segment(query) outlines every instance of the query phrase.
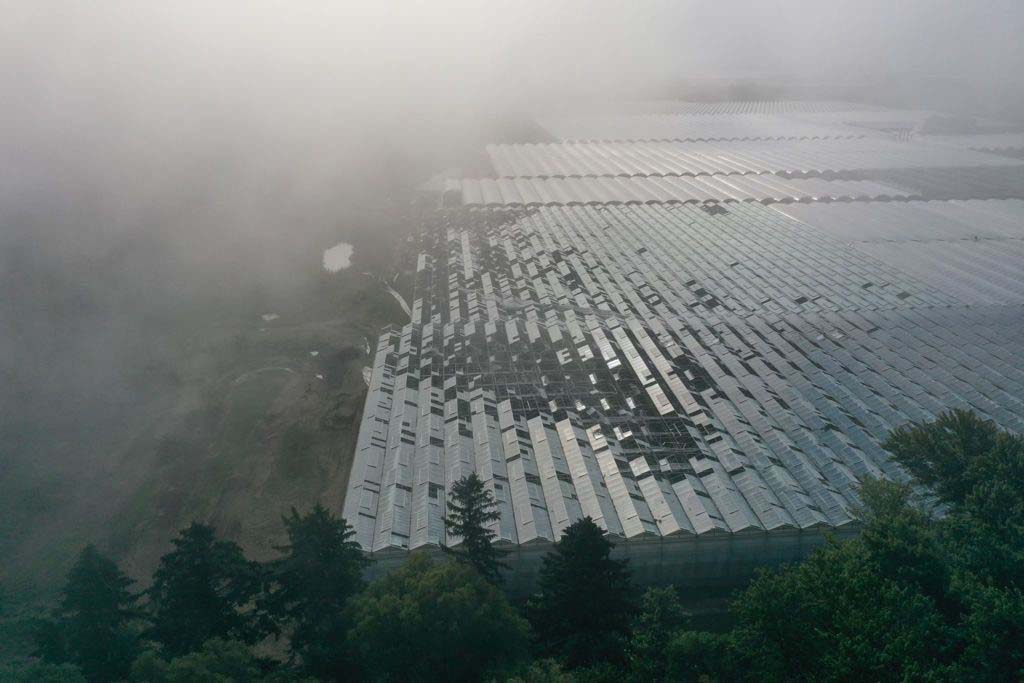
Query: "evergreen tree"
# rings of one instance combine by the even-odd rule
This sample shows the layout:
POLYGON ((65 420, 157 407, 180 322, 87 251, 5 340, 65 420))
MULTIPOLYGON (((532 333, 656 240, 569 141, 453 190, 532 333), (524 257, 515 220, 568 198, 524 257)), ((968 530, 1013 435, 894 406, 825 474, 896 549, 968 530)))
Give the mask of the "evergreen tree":
POLYGON ((349 623, 345 610, 348 601, 363 588, 362 573, 367 562, 358 543, 350 539, 355 533, 344 519, 336 518, 318 503, 310 513, 301 517, 293 507, 290 516, 283 518, 289 541, 288 545, 278 548, 286 555, 269 565, 271 581, 265 607, 274 617, 292 625, 290 648, 292 655, 300 659, 307 671, 323 680, 341 680, 348 672, 345 639, 349 623))
POLYGON ((36 635, 37 653, 42 660, 55 664, 72 663, 91 681, 107 681, 124 678, 138 650, 136 636, 130 623, 139 616, 135 606, 138 598, 129 591, 132 581, 124 575, 113 561, 100 554, 94 546, 90 545, 82 550, 69 574, 60 603, 51 620, 42 623, 36 635))
POLYGON ((455 548, 443 548, 458 561, 472 566, 487 580, 496 585, 501 583, 501 570, 508 567, 499 559, 506 553, 491 543, 496 533, 488 526, 500 518, 493 496, 475 472, 453 484, 448 504, 445 525, 449 536, 461 539, 461 543, 455 548))
POLYGON ((529 610, 540 648, 544 653, 563 658, 571 668, 621 661, 623 648, 633 610, 629 572, 625 561, 611 559, 612 544, 590 517, 585 517, 567 528, 561 539, 543 559, 540 581, 540 593, 530 601, 529 610))
POLYGON ((257 564, 246 559, 237 543, 216 539, 214 528, 194 522, 173 541, 174 549, 162 557, 148 593, 152 615, 151 637, 162 644, 166 653, 176 657, 197 650, 211 638, 237 639, 247 643, 255 642, 265 631, 251 607, 261 588, 261 571, 257 564))
POLYGON ((485 580, 470 567, 455 562, 434 565, 423 555, 413 555, 403 566, 374 583, 352 602, 353 626, 348 638, 361 663, 361 680, 384 681, 473 681, 488 680, 485 674, 509 670, 524 662, 527 656, 528 626, 512 607, 502 591, 485 580))

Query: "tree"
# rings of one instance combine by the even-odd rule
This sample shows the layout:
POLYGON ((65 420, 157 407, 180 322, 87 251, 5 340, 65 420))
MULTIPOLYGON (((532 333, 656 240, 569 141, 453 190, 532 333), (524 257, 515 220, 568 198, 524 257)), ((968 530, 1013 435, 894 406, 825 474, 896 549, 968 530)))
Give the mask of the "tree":
POLYGON ((305 682, 312 683, 313 679, 303 678, 291 672, 280 670, 267 672, 265 663, 255 656, 243 642, 214 639, 204 644, 200 650, 168 660, 162 658, 152 650, 146 652, 134 662, 129 680, 134 683, 192 683, 198 681, 214 683, 228 682, 251 683, 305 682))
MULTIPOLYGON (((577 683, 577 678, 570 672, 564 671, 556 660, 550 659, 543 659, 530 662, 529 666, 522 666, 520 671, 510 674, 504 678, 505 683, 577 683)), ((496 680, 504 680, 499 676, 496 680)))
POLYGON ((868 482, 863 489, 865 529, 859 538, 843 543, 831 541, 803 562, 774 572, 762 572, 730 605, 737 625, 727 634, 682 632, 670 643, 668 671, 676 680, 696 680, 702 676, 717 680, 781 681, 786 680, 914 680, 930 676, 943 680, 951 678, 956 655, 955 611, 943 608, 955 604, 932 517, 911 504, 909 487, 887 482, 868 482))
POLYGON ((631 633, 626 650, 626 656, 630 671, 640 680, 651 681, 665 680, 666 672, 666 658, 669 641, 685 624, 687 616, 680 603, 677 592, 673 587, 649 588, 643 596, 640 611, 632 626, 631 633))
POLYGON ((78 667, 71 664, 56 664, 45 662, 33 662, 20 666, 9 664, 0 664, 0 681, 7 683, 87 683, 87 679, 83 675, 78 667))
POLYGON ((958 565, 982 581, 1000 586, 1014 586, 1024 590, 1024 437, 999 431, 995 425, 969 412, 955 411, 941 415, 935 422, 907 426, 894 431, 885 444, 897 460, 921 481, 929 486, 951 509, 940 531, 945 535, 944 550, 956 556, 958 565))
POLYGON ((984 420, 972 412, 956 410, 941 414, 935 422, 923 424, 913 424, 895 429, 883 445, 918 481, 932 488, 941 499, 948 503, 962 504, 974 485, 988 476, 984 469, 976 466, 999 442, 999 431, 992 422, 984 420))
POLYGON ((975 584, 965 587, 967 594, 965 601, 968 607, 962 626, 963 651, 960 663, 961 681, 970 678, 998 681, 1009 680, 1024 680, 1024 594, 1016 588, 1003 589, 975 584))
POLYGON ((858 540, 872 565, 870 569, 876 574, 919 592, 930 599, 949 616, 955 618, 961 606, 950 591, 951 570, 944 556, 947 552, 940 543, 938 526, 934 517, 917 503, 917 498, 910 486, 882 480, 868 479, 861 483, 860 493, 864 504, 860 514, 865 526, 858 540))
POLYGON ((82 550, 69 573, 60 603, 51 619, 40 624, 36 636, 37 654, 45 661, 56 664, 72 663, 91 681, 118 680, 126 675, 138 649, 136 634, 130 624, 139 616, 136 607, 137 597, 128 590, 132 581, 124 575, 113 561, 103 556, 92 544, 82 550))
POLYGON ((983 482, 974 488, 963 506, 949 514, 940 528, 944 549, 952 566, 971 575, 975 580, 986 585, 1024 590, 1024 499, 1020 480, 1000 478, 994 481, 983 482))
POLYGON ((291 625, 290 652, 302 661, 306 670, 321 679, 338 680, 346 677, 348 670, 345 640, 349 622, 345 609, 349 600, 363 588, 362 572, 367 562, 358 543, 350 539, 355 533, 344 519, 336 518, 318 503, 309 514, 300 516, 294 508, 283 520, 290 543, 279 548, 286 556, 269 564, 270 586, 264 606, 274 617, 291 625))
POLYGON ((446 530, 450 536, 462 540, 457 548, 444 547, 456 560, 473 567, 488 581, 497 586, 501 581, 501 570, 508 567, 499 560, 505 553, 492 543, 495 533, 488 525, 500 519, 493 496, 475 472, 453 484, 447 508, 445 522, 446 530))
POLYGON ((633 608, 629 574, 626 561, 613 560, 610 556, 612 545, 592 519, 585 517, 568 527, 560 540, 544 558, 540 579, 540 592, 530 602, 528 609, 540 649, 543 653, 563 658, 570 668, 584 667, 604 662, 620 662, 633 608))
POLYGON ((744 653, 738 651, 730 634, 723 634, 692 631, 683 631, 672 635, 666 649, 666 673, 668 680, 686 683, 693 681, 733 681, 744 680, 744 653))
POLYGON ((173 541, 174 549, 162 557, 148 593, 152 615, 151 637, 162 644, 166 653, 176 657, 198 649, 212 638, 237 639, 252 644, 265 633, 265 625, 260 623, 251 607, 261 588, 261 574, 259 566, 245 558, 239 546, 233 542, 218 540, 212 527, 193 522, 173 541))
POLYGON ((751 653, 753 662, 745 671, 755 680, 780 680, 788 677, 803 680, 904 680, 917 678, 925 672, 946 672, 951 653, 947 647, 951 634, 935 602, 911 586, 880 574, 874 557, 862 542, 832 543, 801 564, 777 574, 766 573, 752 583, 732 607, 740 627, 734 632, 735 651, 751 653))
POLYGON ((971 413, 948 413, 932 423, 914 425, 895 431, 887 443, 906 468, 925 481, 944 503, 943 515, 931 514, 911 487, 891 482, 866 480, 861 487, 863 531, 857 538, 842 543, 831 542, 803 562, 774 573, 764 573, 733 601, 731 608, 737 625, 729 633, 717 635, 683 631, 669 644, 669 675, 678 680, 697 680, 700 676, 722 680, 1021 680, 1024 675, 1024 593, 1021 588, 1024 557, 1024 455, 1020 437, 1002 432, 971 413))
POLYGON ((488 672, 511 669, 527 657, 528 626, 512 607, 503 593, 468 566, 458 563, 433 564, 423 555, 414 555, 401 567, 374 583, 352 602, 353 625, 348 638, 361 663, 362 676, 369 680, 420 681, 478 681, 488 672))

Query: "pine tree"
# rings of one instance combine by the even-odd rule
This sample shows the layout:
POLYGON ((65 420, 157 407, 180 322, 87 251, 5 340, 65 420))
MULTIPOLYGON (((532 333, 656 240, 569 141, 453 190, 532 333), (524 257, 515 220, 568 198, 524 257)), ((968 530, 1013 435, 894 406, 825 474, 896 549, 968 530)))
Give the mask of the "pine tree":
POLYGON ((57 664, 71 663, 77 666, 89 681, 116 680, 125 677, 138 650, 137 640, 130 623, 139 616, 136 607, 137 597, 128 590, 132 581, 124 575, 113 561, 100 554, 94 546, 89 545, 81 552, 69 574, 60 603, 51 620, 42 623, 36 636, 37 653, 43 660, 57 664))
POLYGON ((153 624, 149 635, 162 644, 167 655, 177 656, 198 650, 210 638, 237 639, 250 644, 256 641, 264 632, 251 607, 261 588, 261 573, 259 565, 246 559, 238 545, 230 541, 218 540, 212 527, 193 522, 173 542, 174 550, 162 557, 148 592, 153 624))
POLYGON ((567 527, 561 539, 543 559, 540 581, 540 593, 530 601, 529 611, 540 648, 546 654, 562 658, 572 669, 604 662, 620 662, 625 640, 633 610, 630 576, 626 561, 611 559, 612 545, 598 525, 588 516, 567 527))
POLYGON ((362 572, 368 562, 358 543, 351 539, 355 532, 343 518, 337 518, 318 503, 309 514, 302 516, 292 507, 290 516, 283 518, 289 541, 288 545, 277 548, 286 555, 269 565, 271 579, 270 588, 264 606, 274 617, 293 625, 289 646, 292 655, 300 659, 307 671, 322 680, 338 680, 346 678, 348 671, 346 651, 346 632, 350 624, 345 611, 348 601, 363 588, 362 572))
POLYGON ((508 567, 499 559, 506 553, 491 542, 496 533, 487 526, 501 518, 493 496, 475 472, 453 484, 447 508, 445 527, 450 537, 462 539, 457 548, 444 547, 445 551, 458 561, 472 566, 488 581, 497 586, 501 581, 501 570, 508 567))

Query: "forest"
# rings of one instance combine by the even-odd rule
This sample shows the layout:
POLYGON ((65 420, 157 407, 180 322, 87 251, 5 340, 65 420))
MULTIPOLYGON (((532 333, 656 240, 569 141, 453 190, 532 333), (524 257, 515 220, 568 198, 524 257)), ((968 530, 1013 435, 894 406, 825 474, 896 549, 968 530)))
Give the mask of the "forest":
POLYGON ((256 563, 209 525, 194 523, 181 530, 144 590, 137 590, 116 563, 91 544, 80 551, 54 610, 35 619, 33 657, 0 670, 0 679, 15 681, 130 681, 162 683, 189 681, 636 681, 987 681, 1020 680, 1024 665, 1024 440, 969 412, 952 411, 929 423, 909 425, 889 433, 885 446, 920 486, 871 479, 862 485, 861 535, 850 541, 831 541, 802 562, 762 573, 731 598, 726 626, 710 631, 683 605, 676 585, 642 588, 632 583, 628 562, 612 558, 613 543, 589 517, 573 523, 545 557, 537 592, 526 601, 510 601, 504 590, 503 549, 491 543, 495 501, 475 474, 452 485, 446 522, 449 538, 461 539, 435 560, 414 552, 401 567, 368 584, 362 579, 369 560, 353 540, 349 523, 318 503, 305 513, 293 509, 283 520, 288 539, 273 560, 256 563))

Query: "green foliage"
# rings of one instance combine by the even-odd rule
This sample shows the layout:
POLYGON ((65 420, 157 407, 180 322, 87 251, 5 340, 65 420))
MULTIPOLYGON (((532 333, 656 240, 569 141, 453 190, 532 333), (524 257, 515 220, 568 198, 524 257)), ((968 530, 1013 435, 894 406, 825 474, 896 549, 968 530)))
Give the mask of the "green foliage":
POLYGON ((1024 680, 1024 596, 1018 588, 1004 589, 975 585, 965 587, 965 599, 968 606, 967 614, 963 623, 963 651, 960 670, 965 676, 971 675, 981 680, 1024 680))
POLYGON ((622 683, 627 674, 625 670, 609 662, 599 662, 583 667, 577 668, 572 671, 573 679, 582 683, 622 683))
POLYGON ((132 581, 123 574, 114 562, 100 554, 94 546, 90 545, 83 549, 69 573, 60 603, 51 619, 40 622, 36 637, 37 654, 45 661, 55 664, 70 663, 76 665, 86 679, 92 681, 116 680, 126 674, 138 650, 136 635, 129 625, 138 615, 135 605, 137 598, 129 590, 132 581))
POLYGON ((790 676, 815 680, 830 680, 842 674, 853 680, 896 680, 941 667, 938 658, 950 636, 935 603, 911 587, 878 574, 876 560, 862 543, 831 544, 801 564, 779 574, 766 574, 756 580, 736 603, 735 608, 740 626, 736 635, 739 650, 753 654, 752 670, 768 681, 790 676))
POLYGON ((497 586, 501 581, 501 569, 507 567, 499 560, 504 553, 491 542, 496 533, 488 526, 500 518, 493 496, 475 472, 453 484, 445 518, 445 524, 448 534, 462 540, 457 548, 443 548, 458 561, 472 566, 487 580, 497 586))
POLYGON ((633 607, 631 599, 630 575, 625 561, 613 560, 610 556, 612 545, 592 519, 586 516, 567 528, 561 539, 544 558, 540 581, 540 593, 529 602, 528 610, 536 634, 538 649, 546 655, 562 658, 571 669, 602 663, 621 661, 633 607))
POLYGON ((263 683, 313 681, 286 671, 265 672, 263 662, 256 658, 243 642, 213 639, 204 644, 201 650, 177 657, 167 661, 151 650, 144 653, 133 664, 129 680, 133 683, 263 683))
POLYGON ((424 556, 413 556, 404 565, 373 584, 352 603, 353 627, 347 637, 361 664, 363 676, 370 681, 477 681, 490 671, 507 670, 526 658, 529 627, 510 605, 504 594, 469 567, 458 563, 433 564, 424 556))
POLYGON ((944 413, 934 422, 926 424, 915 424, 895 429, 883 446, 892 453, 894 458, 924 484, 932 488, 941 499, 949 503, 962 504, 975 485, 989 476, 984 461, 1000 440, 998 429, 992 422, 983 420, 973 412, 958 410, 944 413))
POLYGON ((991 585, 1024 589, 1024 437, 998 431, 993 423, 981 419, 973 413, 957 411, 941 415, 934 423, 909 426, 893 432, 886 444, 896 459, 924 482, 932 486, 943 501, 951 505, 950 513, 940 528, 943 537, 943 552, 952 553, 956 561, 951 565, 970 574, 977 580, 991 585))
POLYGON ((913 491, 909 486, 878 480, 866 480, 860 488, 865 505, 862 515, 866 524, 858 542, 862 544, 872 565, 870 569, 880 576, 886 577, 901 585, 913 588, 933 601, 947 613, 955 613, 958 609, 955 599, 949 594, 950 570, 945 563, 945 552, 939 541, 935 520, 914 504, 913 491))
POLYGON ((269 565, 270 586, 263 605, 274 618, 291 627, 290 652, 301 660, 306 670, 322 679, 339 680, 345 678, 349 670, 346 642, 346 632, 350 625, 345 610, 348 601, 363 588, 362 573, 367 563, 358 543, 350 539, 355 533, 344 519, 336 518, 325 508, 318 503, 312 511, 301 517, 293 507, 289 516, 283 519, 289 540, 289 544, 278 549, 286 554, 269 565))
POLYGON ((943 414, 936 422, 896 430, 886 443, 900 462, 934 490, 947 507, 944 516, 934 517, 918 503, 910 487, 888 482, 866 481, 862 488, 864 530, 858 538, 841 544, 832 542, 800 564, 758 577, 732 604, 738 626, 723 636, 686 632, 676 635, 668 649, 670 678, 681 680, 758 680, 1020 680, 1024 674, 1024 594, 1021 589, 1024 554, 1024 463, 1021 437, 1003 433, 971 413, 943 414))
MULTIPOLYGON (((48 610, 40 608, 40 596, 30 589, 14 590, 13 585, 0 583, 0 662, 13 663, 26 657, 37 647, 36 640, 41 617, 48 616, 48 610)), ((1 550, 0 557, 4 557, 1 550)))
POLYGON ((261 589, 261 571, 257 564, 246 559, 237 543, 217 539, 213 527, 193 523, 173 541, 174 549, 162 557, 148 593, 152 614, 152 626, 149 635, 163 646, 165 652, 173 656, 181 655, 197 650, 207 641, 214 638, 237 639, 247 643, 255 642, 265 631, 250 606, 261 589))
POLYGON ((79 668, 71 664, 57 664, 42 662, 34 662, 20 666, 0 664, 0 681, 7 683, 87 683, 87 680, 79 668))
POLYGON ((674 635, 667 646, 666 653, 666 672, 668 680, 681 682, 700 681, 726 681, 741 680, 745 654, 738 651, 731 635, 689 631, 683 631, 674 635))
POLYGON ((578 679, 572 673, 564 671, 558 662, 553 659, 542 659, 530 663, 529 667, 522 667, 522 671, 495 679, 503 680, 507 683, 576 683, 578 679))
POLYGON ((162 558, 148 594, 153 624, 148 633, 161 647, 138 655, 136 595, 116 565, 89 545, 72 568, 58 607, 36 630, 38 662, 0 669, 0 680, 65 682, 127 680, 151 683, 295 681, 308 674, 317 680, 454 681, 499 680, 532 683, 648 681, 937 680, 1024 680, 1024 441, 968 413, 949 413, 932 423, 896 430, 887 442, 904 466, 929 484, 943 503, 939 516, 906 485, 869 479, 861 487, 863 532, 851 542, 829 542, 802 563, 759 575, 731 604, 735 627, 722 635, 685 630, 686 615, 673 588, 649 589, 635 615, 627 564, 611 559, 612 543, 589 517, 573 524, 543 560, 539 592, 527 605, 543 660, 528 661, 529 628, 499 589, 501 561, 490 528, 496 519, 493 498, 475 474, 454 484, 446 527, 463 542, 449 553, 455 561, 436 565, 420 554, 365 590, 361 577, 367 562, 347 523, 319 504, 303 516, 294 509, 283 520, 289 538, 280 558, 262 567, 245 559, 238 545, 216 538, 213 528, 194 523, 173 541, 174 549, 162 558), (289 667, 256 657, 248 647, 268 633, 289 634, 289 667))
POLYGON ((687 616, 680 603, 677 591, 670 587, 648 589, 643 596, 640 611, 633 623, 630 637, 626 649, 626 658, 631 672, 636 679, 647 681, 665 680, 668 645, 672 635, 682 629, 686 621, 687 616))

